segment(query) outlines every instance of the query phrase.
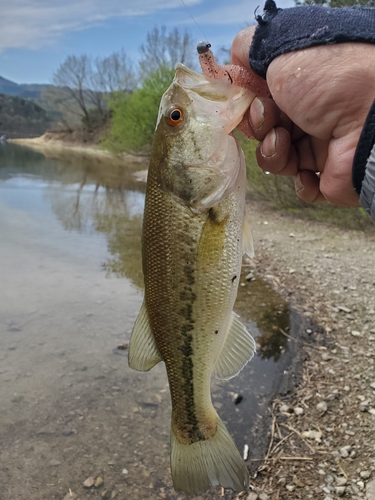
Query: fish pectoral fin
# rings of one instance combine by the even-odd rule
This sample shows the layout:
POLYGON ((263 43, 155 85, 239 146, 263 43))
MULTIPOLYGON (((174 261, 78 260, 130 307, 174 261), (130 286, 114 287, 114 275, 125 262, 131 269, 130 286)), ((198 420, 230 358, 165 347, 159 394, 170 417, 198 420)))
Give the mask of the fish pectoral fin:
POLYGON ((243 254, 246 254, 249 258, 253 258, 254 256, 254 250, 252 233, 249 222, 247 219, 246 215, 246 211, 245 210, 245 215, 243 221, 242 233, 243 243, 243 254))
POLYGON ((139 371, 148 371, 161 361, 163 360, 155 341, 151 329, 147 310, 144 301, 134 325, 129 345, 128 358, 129 366, 133 369, 139 371))
POLYGON ((244 326, 240 321, 235 313, 232 311, 232 318, 227 336, 225 342, 213 368, 213 372, 216 377, 220 379, 230 379, 239 373, 247 363, 253 357, 256 350, 256 345, 254 339, 244 326))

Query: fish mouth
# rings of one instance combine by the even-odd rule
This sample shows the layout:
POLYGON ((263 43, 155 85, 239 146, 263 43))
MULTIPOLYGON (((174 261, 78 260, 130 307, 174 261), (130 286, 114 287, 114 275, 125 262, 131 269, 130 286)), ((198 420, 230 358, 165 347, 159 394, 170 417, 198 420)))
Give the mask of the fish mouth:
POLYGON ((230 88, 231 90, 231 85, 229 81, 226 77, 220 79, 210 80, 205 76, 187 67, 181 63, 177 63, 175 71, 175 75, 174 82, 184 89, 194 92, 205 99, 216 102, 225 102, 232 98, 230 88))

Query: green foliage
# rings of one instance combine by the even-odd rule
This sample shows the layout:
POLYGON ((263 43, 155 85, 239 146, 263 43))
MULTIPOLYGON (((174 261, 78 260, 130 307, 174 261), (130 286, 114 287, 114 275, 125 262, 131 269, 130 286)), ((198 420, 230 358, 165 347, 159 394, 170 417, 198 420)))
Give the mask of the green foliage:
POLYGON ((118 93, 110 99, 108 104, 112 112, 112 125, 109 133, 107 137, 103 142, 104 147, 116 152, 148 152, 151 146, 161 98, 163 94, 170 84, 174 75, 174 70, 166 67, 161 67, 144 80, 142 88, 137 89, 131 94, 118 93))
POLYGON ((266 201, 270 206, 302 218, 311 219, 330 223, 336 226, 355 229, 374 229, 374 225, 369 217, 363 208, 350 208, 334 206, 328 203, 310 204, 304 203, 296 196, 294 185, 294 178, 290 177, 271 175, 266 175, 259 167, 256 160, 255 153, 257 142, 245 139, 242 135, 238 134, 239 141, 244 152, 246 160, 247 176, 249 189, 252 197, 266 201))

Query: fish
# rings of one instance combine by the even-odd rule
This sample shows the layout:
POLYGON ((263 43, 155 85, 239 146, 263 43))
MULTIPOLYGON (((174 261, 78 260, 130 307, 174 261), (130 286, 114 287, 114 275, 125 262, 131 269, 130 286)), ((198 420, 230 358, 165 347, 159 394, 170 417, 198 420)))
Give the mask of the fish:
POLYGON ((255 96, 251 90, 234 85, 227 77, 212 79, 177 63, 174 80, 161 99, 149 164, 142 232, 142 263, 145 289, 144 300, 132 331, 128 355, 129 367, 139 371, 148 371, 161 361, 165 363, 172 403, 171 428, 171 470, 174 489, 187 495, 194 495, 204 492, 213 484, 239 491, 247 490, 249 485, 248 470, 233 440, 212 404, 209 384, 213 375, 220 379, 228 379, 238 374, 255 353, 255 341, 233 311, 238 287, 243 253, 252 254, 252 240, 245 213, 246 176, 244 155, 233 133, 255 96))

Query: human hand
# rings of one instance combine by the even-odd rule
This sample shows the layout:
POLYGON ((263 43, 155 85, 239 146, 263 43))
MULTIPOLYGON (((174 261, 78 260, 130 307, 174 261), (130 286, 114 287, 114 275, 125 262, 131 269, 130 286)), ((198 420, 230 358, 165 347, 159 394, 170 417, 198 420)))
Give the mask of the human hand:
MULTIPOLYGON (((368 112, 375 96, 375 66, 368 62, 375 60, 375 45, 356 42, 319 46, 284 54, 273 60, 267 71, 267 82, 273 99, 255 98, 244 118, 241 129, 247 128, 249 135, 260 141, 257 150, 257 162, 263 170, 274 174, 295 176, 296 194, 303 200, 310 203, 325 201, 344 206, 359 206, 359 198, 352 185, 352 166, 355 150, 368 112)), ((240 32, 232 44, 232 63, 249 68, 249 49, 254 31, 253 26, 240 32)))

